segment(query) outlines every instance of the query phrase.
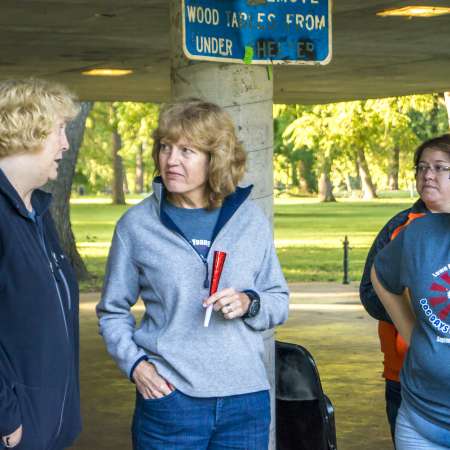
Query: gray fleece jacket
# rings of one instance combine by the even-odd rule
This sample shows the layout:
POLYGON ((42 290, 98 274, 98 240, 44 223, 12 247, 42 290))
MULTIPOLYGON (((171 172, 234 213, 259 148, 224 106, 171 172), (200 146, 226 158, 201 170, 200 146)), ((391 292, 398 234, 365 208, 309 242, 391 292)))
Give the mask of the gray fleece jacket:
POLYGON ((126 375, 130 377, 136 364, 145 357, 156 366, 158 372, 177 389, 190 396, 209 397, 234 395, 270 389, 264 365, 264 347, 261 332, 284 322, 288 314, 288 289, 275 252, 271 228, 265 215, 248 197, 251 188, 240 188, 225 201, 219 219, 219 228, 215 234, 207 260, 204 261, 163 212, 161 206, 164 197, 162 184, 155 179, 154 193, 139 204, 129 209, 117 223, 108 260, 106 277, 101 300, 97 307, 100 329, 108 350, 126 375), (221 313, 213 312, 209 327, 203 328, 205 310, 201 303, 209 294, 208 280, 215 250, 225 251, 227 255, 218 290, 231 286, 239 291, 252 290, 259 294, 261 301, 260 313, 254 318, 226 320, 221 313), (146 309, 138 328, 130 309, 139 297, 143 299, 146 309))

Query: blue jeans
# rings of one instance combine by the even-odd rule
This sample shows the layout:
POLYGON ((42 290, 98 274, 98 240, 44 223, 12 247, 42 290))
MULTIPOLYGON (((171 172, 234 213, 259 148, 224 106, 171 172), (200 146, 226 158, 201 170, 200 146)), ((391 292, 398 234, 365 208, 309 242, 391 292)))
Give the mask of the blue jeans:
POLYGON ((391 432, 392 440, 395 446, 395 429, 397 416, 401 403, 401 383, 399 382, 386 379, 385 391, 386 409, 387 416, 389 423, 391 432))
POLYGON ((268 391, 224 397, 201 398, 191 397, 176 390, 170 394, 160 399, 146 400, 137 392, 132 429, 133 450, 267 450, 269 439, 270 413, 270 399, 268 391))
POLYGON ((450 447, 450 431, 442 429, 433 423, 427 422, 423 418, 417 417, 414 419, 421 421, 422 427, 425 425, 426 431, 433 439, 433 441, 421 434, 417 430, 417 426, 413 424, 409 415, 412 412, 406 412, 406 409, 403 405, 398 412, 396 428, 396 446, 397 450, 448 450, 450 447))

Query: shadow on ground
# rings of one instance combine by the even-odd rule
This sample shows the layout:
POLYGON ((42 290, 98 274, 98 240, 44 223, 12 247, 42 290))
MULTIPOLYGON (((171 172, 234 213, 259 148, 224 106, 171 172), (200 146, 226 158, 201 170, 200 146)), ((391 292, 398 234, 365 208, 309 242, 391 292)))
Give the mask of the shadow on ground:
MULTIPOLYGON (((277 339, 301 344, 310 350, 317 362, 325 392, 331 399, 335 408, 339 450, 392 450, 384 409, 384 385, 381 375, 382 367, 375 321, 369 318, 358 302, 355 285, 346 286, 330 283, 306 283, 292 285, 291 311, 289 321, 275 332, 277 339)), ((72 450, 131 450, 130 429, 134 400, 134 386, 120 373, 115 364, 107 354, 97 329, 97 323, 93 309, 98 296, 93 294, 83 296, 80 312, 81 334, 81 388, 84 431, 72 450)))

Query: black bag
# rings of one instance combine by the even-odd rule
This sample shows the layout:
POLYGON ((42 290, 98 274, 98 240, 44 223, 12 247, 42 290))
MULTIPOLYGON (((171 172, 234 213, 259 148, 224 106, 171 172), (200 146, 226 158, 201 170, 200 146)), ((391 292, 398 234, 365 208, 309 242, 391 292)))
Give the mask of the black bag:
POLYGON ((302 346, 284 342, 276 341, 275 345, 276 359, 275 363, 276 375, 276 428, 277 450, 337 450, 334 410, 330 400, 323 392, 317 367, 311 354, 302 346))

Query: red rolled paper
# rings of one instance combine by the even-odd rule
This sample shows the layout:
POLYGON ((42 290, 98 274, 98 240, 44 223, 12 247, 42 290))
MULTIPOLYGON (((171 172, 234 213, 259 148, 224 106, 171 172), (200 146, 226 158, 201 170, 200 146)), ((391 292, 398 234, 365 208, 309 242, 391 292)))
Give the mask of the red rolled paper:
POLYGON ((213 268, 211 278, 210 291, 210 295, 214 294, 217 291, 222 271, 226 257, 227 253, 220 251, 214 251, 213 268))

